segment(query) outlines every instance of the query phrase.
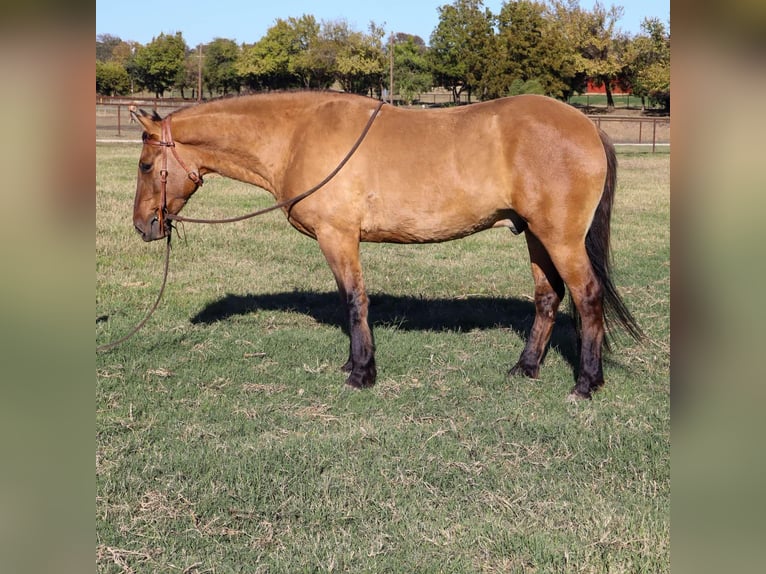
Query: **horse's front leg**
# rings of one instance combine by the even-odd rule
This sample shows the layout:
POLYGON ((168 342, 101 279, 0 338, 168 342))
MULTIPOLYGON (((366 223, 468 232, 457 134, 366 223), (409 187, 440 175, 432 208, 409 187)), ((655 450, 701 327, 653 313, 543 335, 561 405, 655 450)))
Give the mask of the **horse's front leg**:
POLYGON ((365 289, 359 256, 359 245, 358 234, 345 233, 334 230, 325 230, 317 235, 320 247, 333 273, 343 302, 347 308, 350 342, 349 359, 342 369, 350 374, 345 383, 354 388, 363 388, 372 386, 375 382, 376 372, 373 335, 368 323, 368 311, 369 301, 365 289))

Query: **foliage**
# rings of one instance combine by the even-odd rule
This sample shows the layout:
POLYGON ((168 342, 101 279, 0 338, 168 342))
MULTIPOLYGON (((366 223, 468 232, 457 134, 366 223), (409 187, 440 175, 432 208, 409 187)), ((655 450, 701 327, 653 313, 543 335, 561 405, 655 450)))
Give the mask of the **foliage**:
POLYGON ((101 34, 96 37, 96 62, 106 62, 112 60, 114 48, 123 42, 120 38, 109 34, 101 34))
POLYGON ((291 68, 292 59, 303 49, 310 45, 316 37, 318 32, 305 21, 302 27, 300 21, 294 18, 286 19, 277 19, 274 25, 268 29, 266 35, 260 40, 251 46, 244 47, 235 65, 237 71, 249 87, 255 88, 281 89, 296 86, 296 79, 291 68))
POLYGON ((345 20, 325 22, 320 26, 312 16, 304 16, 300 18, 279 19, 256 44, 244 48, 236 64, 236 68, 249 87, 263 89, 280 89, 296 87, 311 88, 328 87, 337 80, 346 91, 364 93, 380 87, 385 66, 382 45, 383 30, 371 23, 369 35, 351 30, 345 20))
POLYGON ((605 87, 608 108, 615 108, 612 96, 612 84, 619 78, 624 66, 616 42, 616 24, 624 12, 624 8, 613 5, 608 11, 599 1, 595 3, 591 12, 580 7, 577 0, 554 0, 554 9, 565 41, 573 52, 575 70, 592 79, 596 85, 605 87))
MULTIPOLYGON (((583 93, 589 79, 606 87, 608 107, 613 107, 612 87, 617 84, 670 109, 670 37, 661 21, 650 18, 642 27, 644 32, 633 38, 616 28, 623 8, 596 3, 590 11, 580 6, 579 0, 506 0, 496 16, 478 0, 455 0, 438 8, 439 20, 427 47, 421 38, 402 32, 397 33, 394 50, 394 89, 404 101, 412 102, 419 94, 440 86, 450 90, 455 103, 465 94, 489 100, 525 89, 566 100, 576 92, 583 93)), ((233 40, 218 38, 203 48, 204 83, 211 97, 242 90, 307 89, 338 87, 351 92, 377 94, 389 85, 389 47, 384 46, 385 30, 371 22, 366 33, 351 29, 345 20, 317 22, 314 16, 305 14, 298 18, 278 19, 256 43, 237 45, 233 40)), ((97 36, 96 55, 98 62, 115 62, 124 67, 132 81, 160 96, 168 89, 196 88, 199 62, 196 51, 189 52, 179 32, 174 36, 161 35, 145 47, 106 34, 97 36)), ((99 69, 98 93, 116 91, 99 69)), ((117 92, 125 86, 121 80, 117 92)))
POLYGON ((511 84, 508 90, 508 94, 506 95, 512 96, 524 94, 534 94, 545 95, 545 89, 541 81, 535 78, 525 81, 520 78, 516 78, 511 84))
POLYGON ((96 92, 101 95, 111 96, 128 94, 132 87, 134 51, 139 47, 137 43, 124 41, 117 37, 108 34, 98 35, 96 41, 96 92))
POLYGON ((130 77, 124 66, 116 62, 110 61, 105 62, 96 61, 96 92, 101 95, 110 96, 120 95, 128 93, 130 86, 130 77))
POLYGON ((642 24, 642 29, 644 33, 635 38, 629 50, 629 73, 633 90, 636 95, 649 98, 651 102, 662 105, 668 113, 670 109, 670 35, 661 21, 655 18, 646 18, 642 24))
POLYGON ((185 62, 187 51, 187 46, 180 31, 173 35, 161 34, 150 43, 137 51, 135 58, 135 64, 140 83, 158 97, 162 97, 165 91, 171 88, 184 79, 185 73, 185 62))
POLYGON ((393 49, 394 63, 393 61, 395 84, 394 89, 402 98, 405 102, 410 103, 421 93, 429 91, 434 85, 433 78, 428 65, 427 50, 423 39, 418 36, 403 33, 399 33, 395 36, 393 46, 389 45, 389 50, 393 49))
POLYGON ((232 91, 240 92, 241 82, 235 66, 239 55, 239 48, 235 42, 228 39, 217 38, 204 47, 203 80, 211 95, 215 91, 225 95, 232 91))
POLYGON ((492 53, 493 39, 493 18, 491 12, 484 8, 482 0, 454 0, 453 4, 443 6, 439 8, 439 22, 430 39, 429 60, 434 78, 438 84, 452 91, 454 102, 458 102, 461 93, 467 90, 469 102, 473 90, 480 86, 488 60, 487 56, 492 53))
POLYGON ((322 27, 313 16, 304 15, 300 18, 288 20, 294 28, 295 38, 295 48, 291 53, 288 63, 288 69, 299 81, 298 87, 309 88, 326 88, 330 86, 333 80, 335 56, 330 43, 322 32, 322 27))
POLYGON ((485 75, 483 86, 486 99, 517 93, 519 89, 528 89, 527 93, 541 93, 558 97, 566 97, 574 73, 573 55, 563 40, 561 31, 544 3, 532 0, 521 0, 505 2, 497 19, 496 54, 489 62, 490 72, 485 75), (531 81, 536 84, 523 88, 524 84, 531 81))
POLYGON ((335 78, 346 92, 372 95, 373 90, 380 91, 385 70, 385 59, 382 44, 384 30, 373 23, 370 24, 370 34, 365 34, 349 30, 347 23, 343 21, 330 26, 326 33, 330 36, 337 47, 336 69, 335 78))

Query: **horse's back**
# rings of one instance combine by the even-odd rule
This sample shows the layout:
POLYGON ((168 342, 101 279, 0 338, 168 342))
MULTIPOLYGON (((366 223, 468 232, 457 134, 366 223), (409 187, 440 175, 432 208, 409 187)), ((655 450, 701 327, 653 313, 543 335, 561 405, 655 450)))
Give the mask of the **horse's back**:
MULTIPOLYGON (((358 150, 325 190, 291 209, 291 222, 302 231, 314 236, 319 225, 343 226, 357 231, 363 241, 399 242, 406 243, 446 241, 493 227, 516 213, 526 220, 539 219, 541 211, 554 204, 583 205, 584 220, 592 217, 605 173, 604 154, 596 127, 582 113, 565 104, 543 96, 519 96, 448 109, 414 110, 383 106, 358 150)), ((322 175, 335 168, 354 143, 377 104, 369 99, 335 93, 303 100, 311 103, 312 112, 304 115, 288 173, 292 190, 310 187, 322 175)))
POLYGON ((552 194, 559 194, 559 200, 576 201, 573 194, 595 208, 597 189, 604 175, 604 154, 595 126, 584 115, 567 105, 549 98, 522 96, 446 110, 400 110, 384 108, 365 161, 357 165, 364 173, 365 214, 363 224, 363 238, 374 241, 426 242, 452 239, 490 228, 516 212, 526 219, 534 219, 539 206, 557 200, 552 194), (586 194, 582 193, 580 180, 588 181, 586 194))

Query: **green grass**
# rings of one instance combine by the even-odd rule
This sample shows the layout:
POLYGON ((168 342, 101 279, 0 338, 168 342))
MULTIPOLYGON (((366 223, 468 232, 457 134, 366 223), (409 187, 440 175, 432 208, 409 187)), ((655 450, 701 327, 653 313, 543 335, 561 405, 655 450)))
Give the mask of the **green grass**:
MULTIPOLYGON (((145 330, 118 348, 96 356, 97 487, 96 558, 98 572, 619 572, 669 572, 669 274, 669 155, 623 154, 613 231, 616 282, 650 339, 642 346, 625 339, 605 359, 606 386, 589 402, 567 403, 576 356, 569 316, 561 313, 539 381, 507 378, 506 373, 521 351, 532 319, 532 285, 524 241, 498 229, 446 244, 418 246, 363 245, 363 255, 378 353, 378 385, 362 393, 344 387, 340 368, 349 348, 332 276, 314 242, 293 231, 279 212, 230 226, 185 226, 185 239, 175 237, 166 296, 145 330)), ((164 243, 144 244, 132 229, 131 215, 138 145, 97 145, 96 344, 119 337, 140 320, 160 286, 164 243)), ((237 214, 273 202, 263 191, 219 178, 210 178, 185 211, 211 217, 237 214)))
MULTIPOLYGON (((583 94, 570 96, 567 103, 578 105, 600 107, 607 107, 607 98, 606 94, 583 94)), ((625 94, 613 94, 614 103, 616 108, 632 108, 641 109, 641 98, 637 96, 625 94)), ((645 103, 648 109, 652 108, 651 102, 646 98, 645 103)))

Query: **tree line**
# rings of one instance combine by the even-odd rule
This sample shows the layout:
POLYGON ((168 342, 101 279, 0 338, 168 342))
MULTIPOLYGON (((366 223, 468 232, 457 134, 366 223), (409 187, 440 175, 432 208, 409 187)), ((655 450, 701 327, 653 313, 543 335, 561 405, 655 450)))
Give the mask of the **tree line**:
POLYGON ((160 97, 172 89, 186 97, 198 98, 198 80, 209 97, 234 93, 297 88, 314 89, 338 87, 345 91, 380 96, 389 92, 390 72, 393 67, 393 91, 408 103, 437 86, 449 90, 456 103, 462 96, 483 100, 523 93, 539 93, 562 99, 584 91, 588 81, 605 87, 608 107, 615 106, 611 91, 616 85, 670 111, 670 30, 657 18, 645 18, 640 33, 632 37, 616 27, 624 8, 596 3, 590 11, 579 6, 578 0, 507 0, 495 15, 478 0, 455 0, 438 8, 439 20, 427 43, 418 36, 402 32, 387 36, 383 28, 371 22, 366 32, 355 31, 343 20, 318 22, 312 14, 276 20, 263 37, 250 45, 219 37, 202 46, 188 47, 181 33, 161 34, 145 45, 104 34, 96 37, 96 92, 103 95, 124 95, 146 90, 160 97))

